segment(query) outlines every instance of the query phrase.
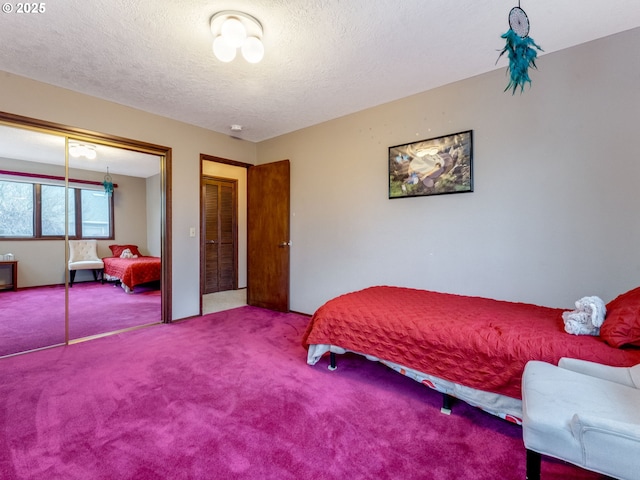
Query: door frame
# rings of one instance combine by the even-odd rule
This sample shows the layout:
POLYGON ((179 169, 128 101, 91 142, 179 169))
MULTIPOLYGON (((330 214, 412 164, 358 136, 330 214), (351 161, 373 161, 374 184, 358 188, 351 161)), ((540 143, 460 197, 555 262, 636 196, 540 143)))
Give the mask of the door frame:
MULTIPOLYGON (((202 189, 202 182, 204 178, 213 178, 216 176, 206 175, 203 172, 203 164, 205 161, 238 167, 248 169, 254 165, 247 163, 225 158, 201 153, 200 156, 199 168, 200 202, 200 233, 199 237, 200 241, 200 263, 199 261, 200 266, 199 270, 200 274, 199 316, 203 314, 204 276, 203 244, 204 232, 204 207, 202 189)), ((238 268, 238 260, 236 257, 236 287, 237 289, 239 275, 237 270, 238 268)))

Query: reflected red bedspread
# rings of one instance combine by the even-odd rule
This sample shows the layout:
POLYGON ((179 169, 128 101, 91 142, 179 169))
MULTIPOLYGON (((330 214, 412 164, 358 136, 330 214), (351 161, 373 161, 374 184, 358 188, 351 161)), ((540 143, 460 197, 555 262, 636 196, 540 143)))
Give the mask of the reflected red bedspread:
POLYGON ((161 257, 141 256, 137 258, 131 258, 109 257, 103 258, 104 266, 104 273, 113 277, 119 278, 123 284, 132 289, 137 285, 160 280, 161 278, 161 257))
POLYGON ((521 377, 526 361, 534 359, 556 364, 561 356, 573 357, 616 366, 629 366, 640 363, 640 349, 618 349, 608 346, 600 337, 571 335, 565 332, 561 309, 475 297, 464 296, 404 288, 383 286, 370 288, 337 297, 319 308, 313 316, 303 338, 303 345, 328 344, 391 361, 410 368, 470 387, 521 399, 521 377))

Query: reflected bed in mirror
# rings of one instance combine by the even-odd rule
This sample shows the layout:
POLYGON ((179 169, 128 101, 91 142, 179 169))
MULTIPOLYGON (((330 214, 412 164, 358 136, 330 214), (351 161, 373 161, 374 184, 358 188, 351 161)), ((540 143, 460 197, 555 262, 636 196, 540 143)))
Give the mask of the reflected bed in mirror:
POLYGON ((161 281, 161 257, 147 256, 142 255, 136 245, 110 245, 109 247, 114 256, 103 258, 104 268, 104 280, 111 282, 115 282, 121 286, 125 292, 132 293, 134 289, 138 286, 161 281))

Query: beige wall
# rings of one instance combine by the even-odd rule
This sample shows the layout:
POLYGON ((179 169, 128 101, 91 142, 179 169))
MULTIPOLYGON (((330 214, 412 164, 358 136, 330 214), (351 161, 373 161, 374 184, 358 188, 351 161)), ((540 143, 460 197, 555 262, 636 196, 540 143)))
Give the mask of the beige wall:
POLYGON ((636 253, 640 240, 637 181, 640 176, 640 161, 636 140, 640 102, 640 62, 629 57, 630 45, 640 45, 640 28, 635 30, 539 58, 539 70, 532 72, 533 86, 522 94, 502 93, 507 81, 504 68, 499 70, 266 141, 258 145, 259 164, 284 158, 291 159, 292 225, 291 309, 311 313, 323 302, 338 294, 376 284, 399 285, 571 308, 577 297, 597 294, 608 301, 618 293, 640 284, 640 258, 636 253), (388 200, 388 147, 470 129, 474 131, 474 193, 388 200))
POLYGON ((5 72, 0 72, 0 110, 3 111, 103 133, 171 147, 173 160, 172 172, 173 244, 173 295, 172 299, 174 320, 198 314, 200 305, 199 286, 199 234, 194 237, 189 237, 189 228, 199 226, 199 195, 200 153, 227 158, 247 163, 255 163, 256 145, 204 129, 68 90, 34 81, 5 72))
POLYGON ((256 145, 106 101, 0 72, 0 110, 166 146, 173 147, 173 297, 174 319, 199 313, 199 234, 189 238, 189 227, 199 227, 199 153, 251 163, 291 159, 292 187, 291 309, 309 313, 333 295, 374 284, 393 284, 536 303, 570 308, 577 297, 597 294, 609 301, 615 294, 638 284, 640 264, 634 250, 640 242, 640 223, 636 221, 638 204, 636 181, 640 173, 635 137, 640 101, 640 62, 629 60, 629 45, 640 45, 640 28, 540 58, 538 71, 532 72, 533 86, 520 96, 502 92, 507 80, 502 69, 283 136, 256 145), (391 200, 387 198, 387 147, 473 128, 475 193, 391 200))

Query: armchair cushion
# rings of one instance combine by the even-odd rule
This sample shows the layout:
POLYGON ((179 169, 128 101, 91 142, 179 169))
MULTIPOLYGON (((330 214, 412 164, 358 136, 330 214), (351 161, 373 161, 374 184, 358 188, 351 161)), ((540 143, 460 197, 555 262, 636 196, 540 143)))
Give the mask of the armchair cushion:
POLYGON ((68 266, 69 270, 96 269, 104 269, 104 264, 97 254, 97 240, 69 240, 69 259, 68 266))
POLYGON ((69 240, 69 270, 103 268, 104 264, 97 254, 97 240, 69 240))
POLYGON ((565 369, 571 370, 576 372, 614 382, 634 388, 640 388, 640 364, 630 367, 616 367, 597 363, 580 359, 568 358, 564 357, 560 359, 558 366, 565 369))
POLYGON ((640 390, 618 383, 588 375, 540 361, 529 361, 525 368, 522 381, 523 405, 523 438, 526 448, 542 454, 561 459, 590 470, 623 479, 634 479, 640 467, 640 458, 637 454, 640 449, 640 390))
POLYGON ((74 270, 79 270, 92 269, 90 270, 102 269, 104 268, 104 264, 101 259, 98 261, 80 261, 69 263, 69 270, 73 271, 74 270))

